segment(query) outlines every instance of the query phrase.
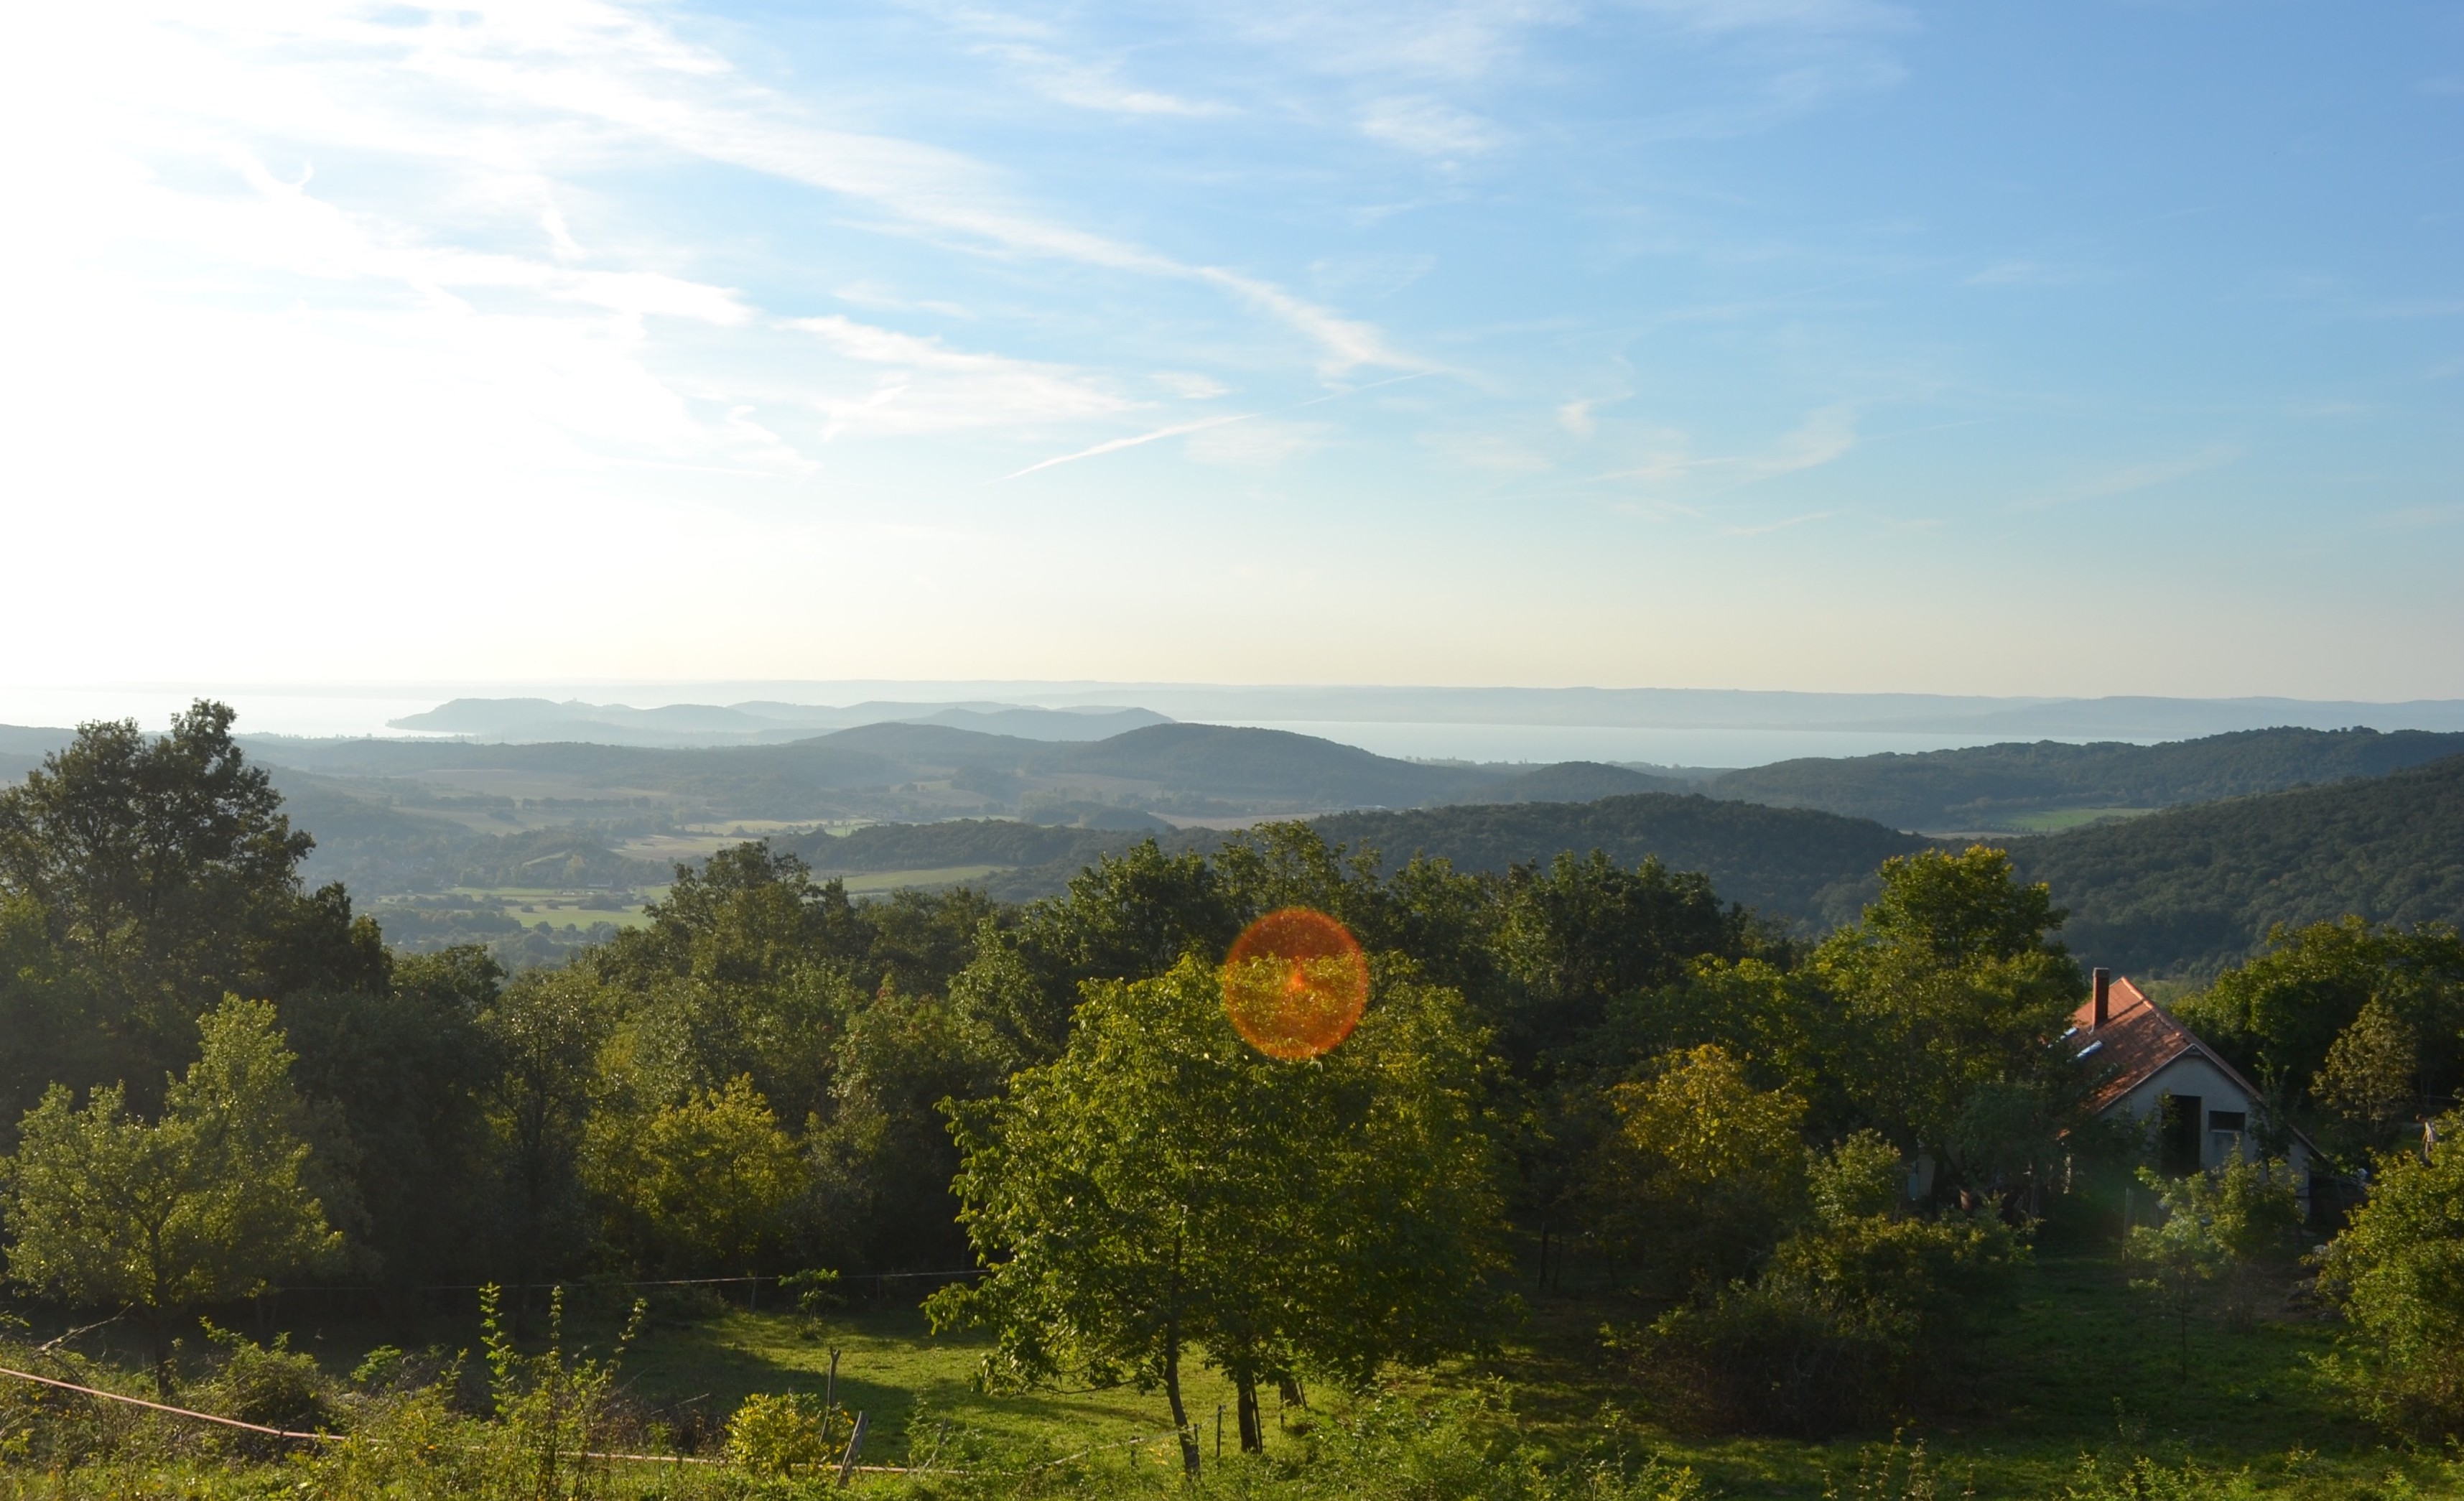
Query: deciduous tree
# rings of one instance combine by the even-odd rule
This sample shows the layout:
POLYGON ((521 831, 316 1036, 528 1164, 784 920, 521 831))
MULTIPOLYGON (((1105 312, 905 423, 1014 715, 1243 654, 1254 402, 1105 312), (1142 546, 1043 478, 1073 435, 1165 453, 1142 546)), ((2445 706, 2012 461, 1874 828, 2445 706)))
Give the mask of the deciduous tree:
POLYGON ((273 1278, 339 1250, 340 1242, 303 1181, 310 1150, 297 1132, 302 1104, 289 1083, 292 1061, 270 1004, 231 999, 200 1021, 201 1055, 182 1077, 167 1084, 163 1117, 152 1124, 131 1114, 119 1085, 98 1088, 81 1110, 66 1086, 55 1085, 22 1123, 19 1149, 6 1164, 4 1207, 11 1239, 7 1261, 11 1279, 79 1305, 125 1307, 136 1313, 153 1339, 157 1385, 168 1398, 170 1335, 176 1315, 194 1307, 254 1295, 273 1278))

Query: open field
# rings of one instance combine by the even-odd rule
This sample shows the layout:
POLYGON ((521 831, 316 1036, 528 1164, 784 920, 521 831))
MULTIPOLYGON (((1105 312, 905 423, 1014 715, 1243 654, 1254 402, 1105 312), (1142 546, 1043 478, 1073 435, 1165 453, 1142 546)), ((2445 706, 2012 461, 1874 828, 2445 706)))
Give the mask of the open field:
POLYGON ((1009 868, 990 865, 971 865, 932 869, 885 872, 853 872, 830 878, 843 880, 848 893, 859 895, 880 895, 904 888, 934 890, 976 882, 1009 868))
POLYGON ((2038 834, 2056 833, 2079 828, 2137 818, 2158 810, 2150 808, 2117 806, 2054 809, 2017 814, 1999 821, 2001 831, 2038 834))
POLYGON ((614 852, 627 858, 666 862, 698 862, 720 850, 752 840, 809 832, 820 827, 841 832, 855 826, 826 826, 777 820, 733 820, 719 825, 691 826, 677 830, 641 836, 612 846, 614 852))
POLYGON ((502 903, 507 914, 528 927, 544 920, 560 927, 569 923, 584 927, 604 921, 627 928, 644 926, 648 921, 643 907, 666 894, 666 887, 644 887, 617 893, 518 887, 456 887, 451 894, 477 901, 502 903))

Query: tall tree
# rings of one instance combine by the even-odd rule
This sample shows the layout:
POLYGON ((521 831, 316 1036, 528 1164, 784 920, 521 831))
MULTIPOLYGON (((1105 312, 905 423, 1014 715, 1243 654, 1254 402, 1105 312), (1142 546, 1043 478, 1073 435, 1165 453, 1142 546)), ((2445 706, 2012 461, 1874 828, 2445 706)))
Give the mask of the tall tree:
POLYGON ((976 1287, 947 1291, 931 1305, 937 1325, 987 1323, 1000 1335, 992 1374, 1029 1383, 1062 1375, 1162 1387, 1190 1469, 1199 1458, 1181 1386, 1184 1356, 1200 1346, 1241 1391, 1243 1445, 1256 1446, 1259 1385, 1308 1367, 1358 1377, 1388 1358, 1425 1358, 1469 1340, 1480 1319, 1498 1215, 1491 1152, 1478 1114, 1478 1036, 1449 993, 1388 983, 1351 1040, 1329 1056, 1298 1064, 1268 1059, 1244 1046, 1224 1017, 1217 971, 1190 960, 1158 980, 1091 986, 1061 1058, 1014 1077, 1009 1096, 957 1111, 965 1220, 989 1274, 976 1287))
POLYGON ((122 1081, 141 1111, 160 1105, 160 1081, 195 1055, 197 1017, 226 992, 273 998, 309 988, 384 992, 388 961, 374 923, 355 918, 340 885, 306 893, 297 872, 314 840, 291 827, 265 771, 249 763, 231 735, 232 710, 202 699, 157 738, 129 721, 91 722, 22 784, 0 792, 0 932, 17 962, 0 977, 0 1022, 15 1042, 0 1071, 0 1118, 11 1120, 49 1083, 122 1081))
POLYGON ((66 1086, 55 1085, 22 1123, 19 1148, 0 1178, 0 1201, 11 1239, 7 1263, 11 1279, 80 1305, 123 1307, 137 1313, 152 1341, 158 1389, 168 1398, 171 1334, 178 1315, 193 1307, 252 1296, 273 1278, 341 1249, 305 1181, 310 1152, 298 1130, 303 1107, 289 1079, 293 1061, 270 1004, 233 999, 200 1020, 201 1055, 183 1077, 167 1083, 163 1119, 151 1125, 128 1113, 124 1091, 116 1085, 97 1089, 81 1110, 66 1086))
POLYGON ((1815 950, 1812 967, 1837 1007, 1821 1029, 1829 1036, 1829 1070, 1841 1080, 1857 1124, 1880 1129, 1905 1152, 1931 1151, 1958 1167, 1957 1143, 1990 1134, 1961 1127, 1973 1096, 1987 1086, 2024 1086, 2040 1093, 2050 1119, 2078 1099, 2087 1078, 2068 1054, 2051 1047, 2085 989, 2084 976, 2054 935, 2067 915, 2053 906, 2046 886, 2019 884, 2005 851, 1977 845, 1959 854, 1929 850, 1885 862, 1881 895, 1858 924, 1839 930, 1815 950))
MULTIPOLYGON (((481 1017, 481 1026, 495 1053, 501 1069, 489 1093, 488 1111, 504 1200, 504 1230, 517 1285, 526 1289, 544 1271, 581 1249, 585 1223, 577 1166, 599 1082, 599 1053, 609 1032, 610 1000, 589 974, 578 968, 521 976, 481 1017)), ((517 1301, 516 1322, 523 1317, 524 1303, 517 1301)))

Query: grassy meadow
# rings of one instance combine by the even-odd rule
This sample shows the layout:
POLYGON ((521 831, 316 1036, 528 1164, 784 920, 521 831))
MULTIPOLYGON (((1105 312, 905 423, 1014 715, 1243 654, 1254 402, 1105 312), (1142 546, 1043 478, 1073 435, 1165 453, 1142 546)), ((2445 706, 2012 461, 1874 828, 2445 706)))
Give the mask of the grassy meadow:
MULTIPOLYGON (((2040 1254, 2014 1311, 1901 1427, 1814 1442, 1764 1437, 1705 1438, 1665 1428, 1640 1408, 1599 1348, 1603 1326, 1631 1324, 1643 1311, 1609 1287, 1603 1269, 1576 1265, 1561 1291, 1524 1285, 1522 1314, 1490 1355, 1432 1373, 1399 1373, 1375 1394, 1309 1393, 1306 1409, 1267 1402, 1265 1464, 1242 1461, 1227 1414, 1224 1466, 1211 1468, 1203 1491, 1248 1495, 1651 1495, 1736 1497, 2231 1497, 2346 1498, 2464 1495, 2464 1456, 2402 1447, 2355 1419, 2317 1376, 2336 1328, 2290 1283, 2249 1332, 2195 1321, 2184 1347, 2104 1247, 2040 1254), (1474 1468, 1527 1489, 1489 1490, 1416 1451, 1388 1454, 1355 1475, 1362 1431, 1392 1433, 1399 1413, 1416 1440, 1482 1455, 1474 1468), (2101 1491, 2082 1478, 2088 1466, 2108 1482, 2143 1462, 2153 1467, 2129 1486, 2101 1491), (1641 1490, 1602 1490, 1612 1470, 1648 1480, 1641 1490), (1529 1490, 1530 1476, 1554 1476, 1576 1489, 1529 1490)), ((825 1317, 720 1304, 706 1289, 663 1295, 619 1375, 619 1400, 654 1438, 700 1460, 721 1456, 728 1418, 754 1394, 823 1394, 835 1350, 837 1402, 869 1418, 865 1463, 979 1471, 972 1476, 865 1474, 858 1489, 887 1494, 1159 1494, 1182 1492, 1163 1394, 1128 1388, 985 1392, 977 1380, 989 1341, 975 1333, 935 1335, 908 1296, 856 1299, 825 1317)), ((44 1475, 0 1467, 0 1495, 337 1494, 312 1461, 283 1466, 191 1456, 187 1464, 44 1475)), ((339 1381, 377 1345, 476 1351, 481 1332, 472 1315, 381 1321, 340 1312, 322 1318, 296 1297, 277 1322, 339 1381)), ((725 1466, 616 1466, 599 1482, 615 1494, 797 1494, 828 1477, 759 1481, 725 1466)), ((1211 1460, 1217 1412, 1233 1402, 1229 1385, 1193 1361, 1184 1395, 1211 1460)), ((135 1353, 106 1329, 76 1342, 125 1369, 135 1353)), ((576 1319, 568 1343, 605 1348, 614 1326, 604 1317, 576 1319)))

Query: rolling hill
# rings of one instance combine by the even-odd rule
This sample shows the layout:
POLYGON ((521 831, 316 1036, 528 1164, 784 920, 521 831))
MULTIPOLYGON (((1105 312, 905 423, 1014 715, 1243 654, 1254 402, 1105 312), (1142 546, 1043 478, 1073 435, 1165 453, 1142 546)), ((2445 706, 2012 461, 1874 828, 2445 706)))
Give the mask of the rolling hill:
POLYGON ((2010 844, 2015 861, 2029 878, 2047 881, 2073 916, 2066 934, 2074 949, 2094 961, 2155 976, 2210 973, 2256 950, 2272 923, 2305 923, 2353 914, 2382 921, 2464 923, 2464 756, 2386 776, 2178 808, 2135 820, 2010 844))
POLYGON ((1706 784, 1710 795, 1774 806, 1812 807, 1925 831, 2028 831, 2047 814, 2098 810, 2145 810, 2381 775, 2464 752, 2464 733, 2278 728, 2233 733, 2162 744, 2019 742, 1936 752, 1792 761, 1723 774, 1706 784))

